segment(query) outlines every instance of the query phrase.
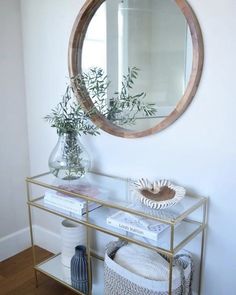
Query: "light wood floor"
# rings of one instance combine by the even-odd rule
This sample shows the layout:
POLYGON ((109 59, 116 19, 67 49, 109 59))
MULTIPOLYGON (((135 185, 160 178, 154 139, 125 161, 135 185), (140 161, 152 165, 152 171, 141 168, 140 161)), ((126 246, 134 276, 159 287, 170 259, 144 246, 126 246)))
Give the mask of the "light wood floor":
MULTIPOLYGON (((40 295, 71 295, 76 293, 74 293, 60 284, 38 272, 39 284, 38 288, 35 287, 35 280, 33 268, 32 250, 28 249, 19 254, 4 261, 0 263, 0 295, 27 295, 31 294, 40 295)), ((50 253, 42 249, 37 248, 37 256, 40 262, 50 256, 50 253)))

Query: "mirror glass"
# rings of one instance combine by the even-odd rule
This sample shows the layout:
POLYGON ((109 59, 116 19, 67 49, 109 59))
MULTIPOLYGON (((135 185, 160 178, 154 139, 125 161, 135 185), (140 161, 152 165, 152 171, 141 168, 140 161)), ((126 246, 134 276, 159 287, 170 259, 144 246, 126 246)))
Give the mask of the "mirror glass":
POLYGON ((102 72, 100 78, 107 82, 102 95, 102 101, 87 88, 93 102, 102 114, 116 125, 129 130, 142 131, 155 126, 171 114, 182 97, 186 90, 192 69, 193 52, 191 34, 185 17, 175 1, 169 0, 105 0, 96 11, 88 26, 83 43, 81 64, 83 73, 89 73, 91 69, 102 72), (117 111, 112 113, 106 112, 119 100, 117 111), (128 104, 129 99, 132 105, 128 104))

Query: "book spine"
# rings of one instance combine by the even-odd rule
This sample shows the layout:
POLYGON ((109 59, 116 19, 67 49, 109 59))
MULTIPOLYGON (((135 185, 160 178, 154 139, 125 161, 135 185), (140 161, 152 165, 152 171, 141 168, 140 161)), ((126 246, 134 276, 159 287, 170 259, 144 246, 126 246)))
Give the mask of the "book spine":
POLYGON ((56 200, 52 199, 44 199, 44 202, 46 202, 54 205, 58 207, 64 208, 68 210, 74 211, 78 211, 83 209, 83 207, 79 206, 72 205, 72 204, 61 201, 56 200))
POLYGON ((85 212, 85 209, 81 207, 79 208, 74 208, 70 206, 68 206, 64 204, 60 204, 56 202, 54 202, 50 200, 44 200, 44 202, 45 204, 50 206, 50 205, 59 209, 66 210, 67 212, 71 212, 76 214, 81 215, 85 212))
POLYGON ((46 191, 45 193, 45 197, 48 198, 52 198, 50 197, 62 200, 65 200, 69 203, 76 204, 80 204, 81 206, 85 206, 84 205, 86 201, 78 197, 73 197, 69 195, 62 194, 58 192, 54 191, 46 191))
MULTIPOLYGON (((55 206, 55 207, 64 209, 70 212, 73 212, 80 215, 84 214, 86 211, 86 206, 76 206, 70 203, 64 202, 63 200, 59 202, 57 198, 49 197, 45 197, 43 202, 49 205, 55 206)), ((100 204, 94 202, 90 202, 89 201, 88 206, 89 211, 93 210, 101 206, 100 204)))
MULTIPOLYGON (((66 207, 55 204, 46 200, 44 202, 45 206, 50 208, 55 209, 60 212, 68 215, 72 217, 77 217, 84 215, 86 212, 86 208, 74 209, 75 208, 70 209, 66 208, 66 207)), ((100 204, 94 203, 89 203, 91 204, 88 209, 89 209, 89 212, 92 211, 101 206, 100 204)))
POLYGON ((61 205, 73 208, 83 208, 85 206, 85 202, 81 202, 80 200, 72 199, 70 197, 57 195, 58 194, 46 193, 45 194, 44 199, 51 202, 60 204, 61 205))
POLYGON ((129 225, 131 224, 121 222, 108 217, 107 220, 107 224, 111 225, 112 226, 126 231, 132 233, 146 238, 149 239, 156 241, 158 240, 158 233, 149 231, 138 227, 137 226, 129 225))
POLYGON ((84 204, 85 200, 79 197, 75 197, 70 195, 65 194, 55 191, 51 190, 49 191, 45 191, 45 196, 52 196, 62 199, 67 199, 71 201, 69 202, 78 203, 84 204))
POLYGON ((83 214, 82 209, 81 211, 73 212, 64 208, 59 207, 54 205, 50 203, 45 203, 45 206, 51 209, 57 210, 59 212, 75 218, 80 218, 84 213, 83 214))

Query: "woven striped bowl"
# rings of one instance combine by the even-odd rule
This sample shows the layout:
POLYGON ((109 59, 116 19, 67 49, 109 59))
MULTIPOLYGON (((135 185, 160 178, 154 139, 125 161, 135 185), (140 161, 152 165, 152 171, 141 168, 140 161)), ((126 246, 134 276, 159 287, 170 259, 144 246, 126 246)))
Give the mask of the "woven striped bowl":
POLYGON ((181 200, 182 200, 185 195, 186 191, 183 187, 172 184, 169 180, 160 180, 152 182, 146 179, 141 179, 134 182, 134 190, 140 201, 144 205, 153 209, 163 209, 174 206, 176 204, 181 200))

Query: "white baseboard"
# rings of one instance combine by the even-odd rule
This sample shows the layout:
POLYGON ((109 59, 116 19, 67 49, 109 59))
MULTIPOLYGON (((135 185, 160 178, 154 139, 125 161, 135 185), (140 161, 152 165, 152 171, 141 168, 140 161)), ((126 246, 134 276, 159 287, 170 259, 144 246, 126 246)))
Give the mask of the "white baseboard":
POLYGON ((15 255, 20 252, 30 247, 31 244, 30 239, 30 232, 29 227, 23 229, 11 234, 4 237, 0 239, 0 261, 2 261, 10 257, 15 255))
POLYGON ((36 245, 55 254, 61 251, 61 239, 60 235, 46 229, 40 226, 36 225, 33 226, 34 234, 34 241, 35 245, 36 245))
MULTIPOLYGON (((23 229, 11 234, 4 237, 0 239, 0 262, 13 256, 23 251, 31 246, 30 231, 29 227, 23 229)), ((45 249, 53 253, 58 253, 60 250, 60 235, 57 234, 42 227, 37 225, 33 225, 34 241, 35 245, 45 249)))

